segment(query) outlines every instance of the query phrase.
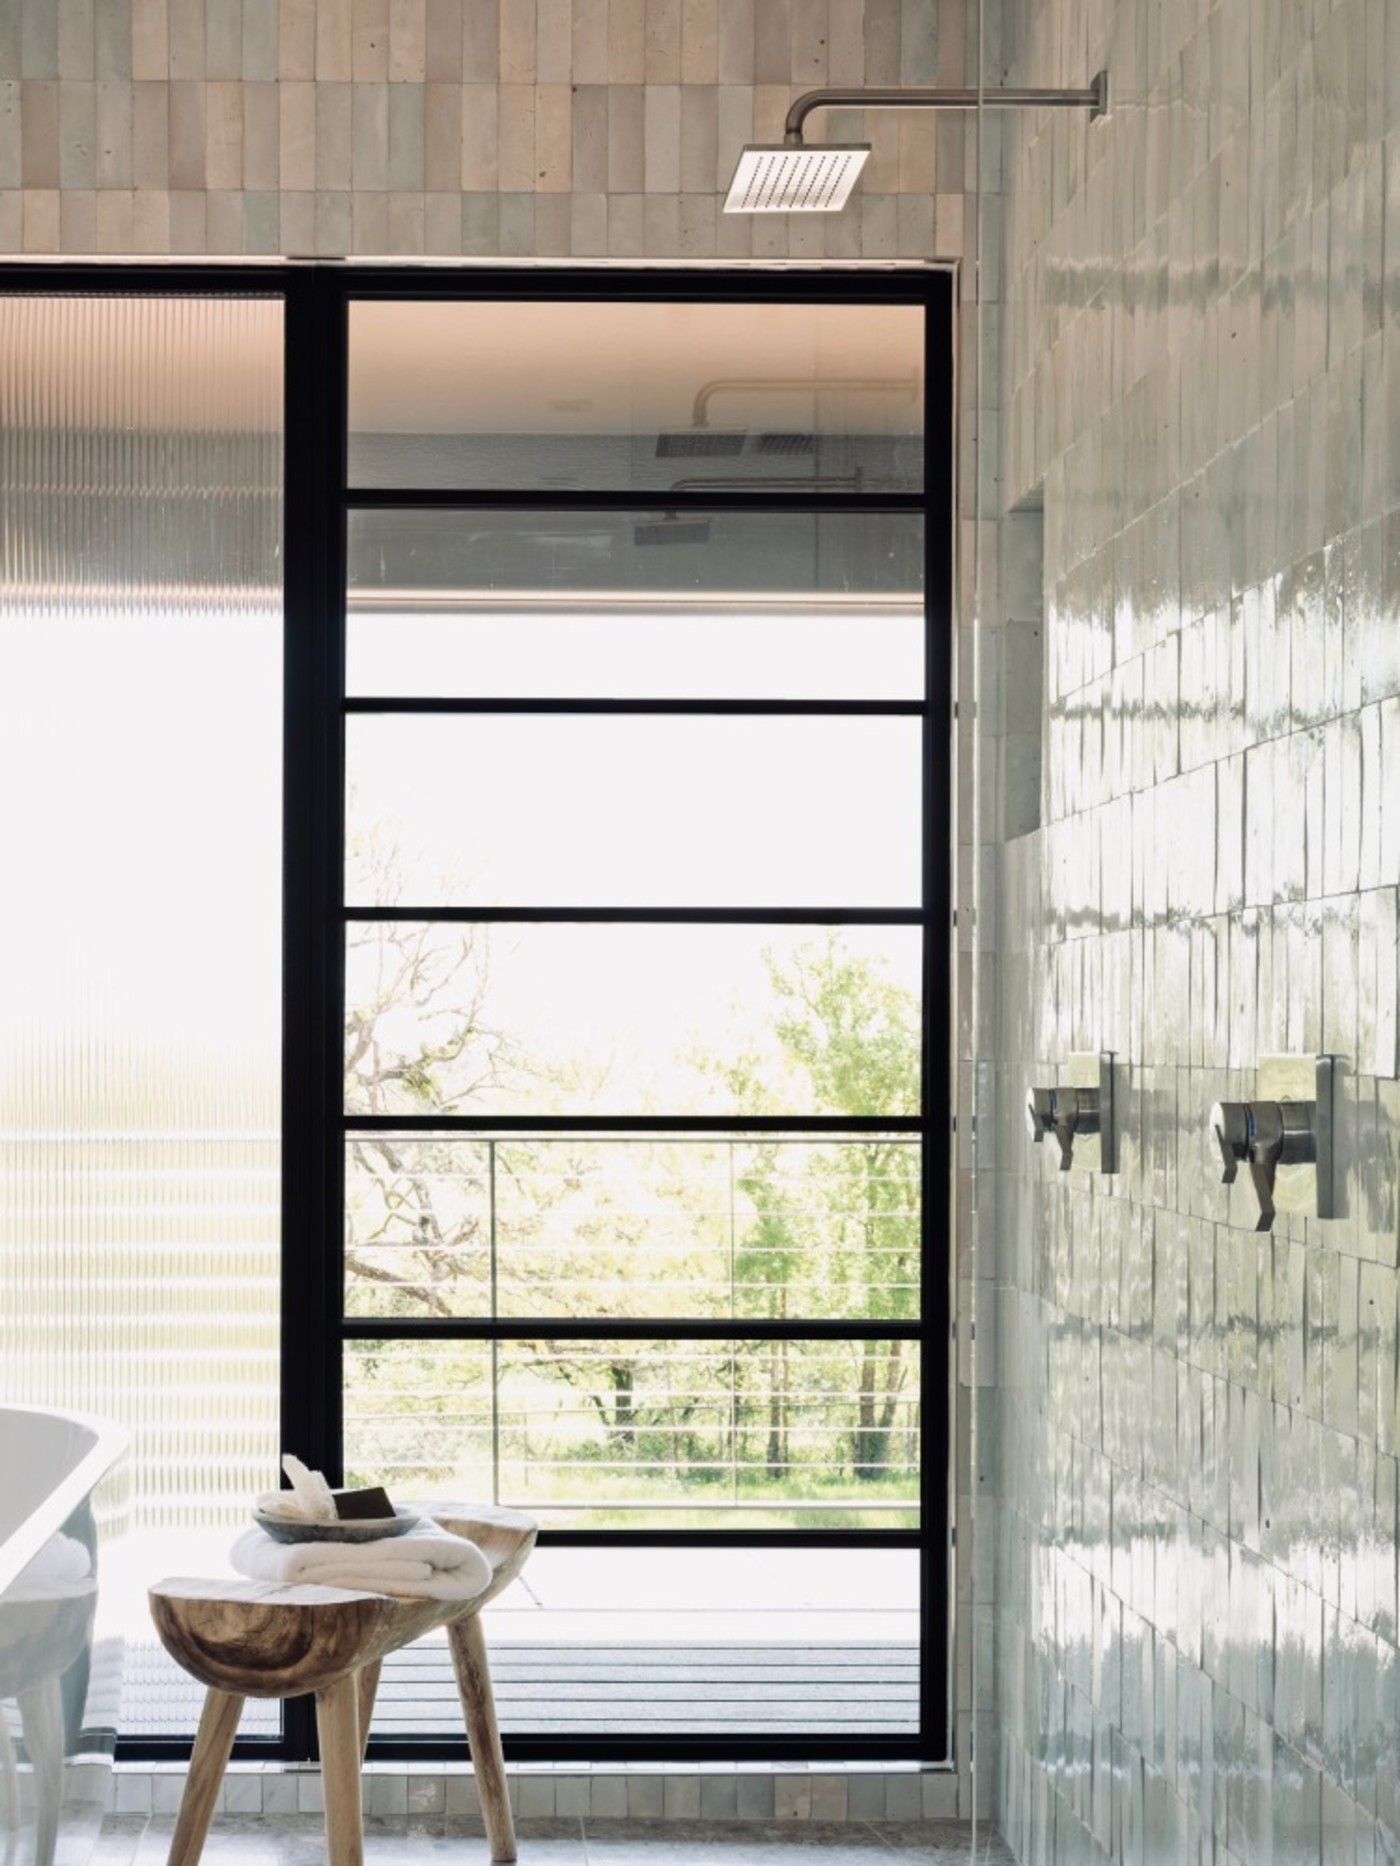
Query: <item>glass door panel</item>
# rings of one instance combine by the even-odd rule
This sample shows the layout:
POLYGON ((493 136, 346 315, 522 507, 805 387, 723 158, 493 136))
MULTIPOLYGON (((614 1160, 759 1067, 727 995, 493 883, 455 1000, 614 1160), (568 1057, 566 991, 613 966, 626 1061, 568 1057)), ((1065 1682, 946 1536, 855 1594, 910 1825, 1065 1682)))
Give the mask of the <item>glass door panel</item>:
MULTIPOLYGON (((521 1589, 509 1611, 505 1737, 567 1755, 597 1737, 705 1745, 724 1727, 753 1755, 766 1743, 873 1744, 910 1755, 923 1724, 918 1576, 941 1571, 942 1492, 923 1472, 927 1433, 944 1456, 942 1273, 925 1279, 927 1164, 940 1158, 943 1112, 925 1100, 925 1058, 944 987, 925 925, 941 887, 927 852, 951 617, 929 645, 930 564, 946 587, 924 500, 926 304, 786 293, 762 304, 623 295, 389 299, 348 286, 344 755, 342 1348, 345 1475, 404 1496, 476 1496, 536 1513, 549 1602, 521 1589), (677 1591, 698 1557, 710 1625, 740 1625, 743 1589, 768 1599, 781 1572, 802 1611, 748 1626, 749 1661, 694 1659, 697 1619, 677 1591), (621 1561, 599 1592, 599 1539, 644 1542, 651 1587, 621 1561), (840 1616, 827 1593, 839 1568, 851 1597, 888 1589, 889 1618, 840 1616), (548 1707, 534 1688, 541 1639, 576 1658, 548 1707), (607 1655, 569 1603, 585 1584, 612 1643, 607 1655)), ((385 1671, 375 1731, 400 1742, 451 1742, 454 1718, 442 1652, 430 1642, 385 1671)))
POLYGON ((362 695, 629 699, 920 700, 924 692, 924 520, 917 511, 748 511, 659 508, 632 511, 360 509, 349 512, 347 692, 362 695))
MULTIPOLYGON (((690 1736, 720 1752, 742 1741, 759 1743, 785 1733, 850 1750, 859 1742, 915 1739, 920 1727, 920 1556, 906 1548, 538 1547, 531 1558, 528 1575, 492 1604, 490 1626, 492 1678, 501 1725, 516 1736, 559 1747, 652 1732, 664 1738, 675 1730, 679 1713, 690 1736)), ((382 1675, 371 1734, 399 1742, 432 1742, 455 1716, 456 1690, 445 1638, 438 1637, 390 1656, 382 1675)))
POLYGON ((355 1317, 766 1319, 916 1317, 919 1311, 921 1214, 918 1141, 896 1133, 833 1137, 522 1135, 508 1138, 356 1132, 347 1147, 346 1312, 355 1317))
POLYGON ((354 487, 495 488, 664 492, 735 490, 841 493, 919 492, 923 485, 924 317, 921 306, 905 304, 555 302, 545 299, 462 302, 382 301, 352 303, 349 330, 349 483, 354 487))
POLYGON ((918 907, 922 882, 920 797, 921 723, 917 718, 495 714, 479 716, 375 713, 347 719, 347 895, 351 905, 659 907, 918 907))
POLYGON ((908 1339, 695 1340, 619 1338, 508 1338, 489 1343, 356 1339, 347 1346, 347 1431, 355 1448, 355 1482, 382 1484, 395 1496, 476 1498, 528 1511, 548 1526, 688 1529, 917 1528, 919 1515, 919 1400, 916 1352, 908 1339))
POLYGON ((345 1108, 354 1115, 566 1116, 743 1116, 916 1117, 919 1111, 922 931, 904 926, 807 927, 690 924, 438 922, 350 922, 346 953, 345 1108), (842 1026, 859 1017, 854 1035, 842 1026))

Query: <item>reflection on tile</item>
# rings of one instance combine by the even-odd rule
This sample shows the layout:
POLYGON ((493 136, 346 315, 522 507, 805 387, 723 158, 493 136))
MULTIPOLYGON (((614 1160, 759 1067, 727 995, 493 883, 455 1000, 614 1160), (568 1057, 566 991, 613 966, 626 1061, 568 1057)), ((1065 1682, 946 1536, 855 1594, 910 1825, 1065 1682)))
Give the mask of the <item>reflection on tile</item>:
POLYGON ((974 1866, 1010 1866, 1014 1866, 1015 1857, 998 1834, 984 1824, 979 1828, 975 1854, 972 1850, 968 1824, 955 1822, 877 1823, 872 1828, 885 1843, 897 1851, 902 1862, 918 1862, 920 1866, 974 1866))
MULTIPOLYGON (((445 1837, 428 1842, 401 1837, 397 1845, 386 1838, 382 1849, 367 1850, 367 1866, 446 1866, 449 1861, 463 1866, 475 1856, 486 1862, 489 1856, 481 1823, 469 1821, 451 1821, 445 1837)), ((587 1856, 580 1820, 573 1818, 536 1819, 519 1817, 514 1824, 523 1858, 548 1862, 550 1866, 586 1866, 587 1856)))
MULTIPOLYGON (((940 1866, 998 1866, 1011 1858, 998 1834, 983 1825, 973 1855, 971 1827, 950 1821, 867 1822, 605 1819, 516 1819, 521 1858, 564 1866, 752 1866, 801 1857, 820 1859, 823 1866, 880 1866, 894 1857, 940 1866)), ((220 1816, 206 1841, 204 1856, 214 1866, 311 1866, 324 1860, 324 1828, 319 1818, 300 1816, 220 1816)), ((460 1866, 488 1856, 481 1821, 451 1814, 434 1827, 423 1819, 381 1820, 366 1823, 367 1866, 460 1866)), ((154 1866, 168 1855, 174 1822, 163 1817, 116 1816, 104 1823, 93 1866, 154 1866)))
POLYGON ((871 1866, 891 1860, 889 1845, 874 1829, 845 1823, 827 1824, 804 1821, 782 1823, 597 1821, 585 1823, 588 1866, 631 1866, 631 1862, 655 1861, 657 1866, 744 1866, 801 1855, 821 1860, 824 1866, 871 1866))
POLYGON ((148 1823, 147 1817, 139 1815, 108 1814, 103 1821, 95 1844, 87 1866, 132 1866, 148 1823))
MULTIPOLYGON (((221 1816, 205 1842, 202 1858, 210 1866, 318 1866, 324 1858, 324 1822, 297 1816, 227 1816, 221 1816)), ((173 1817, 154 1817, 142 1835, 132 1866, 165 1866, 174 1830, 173 1817)))

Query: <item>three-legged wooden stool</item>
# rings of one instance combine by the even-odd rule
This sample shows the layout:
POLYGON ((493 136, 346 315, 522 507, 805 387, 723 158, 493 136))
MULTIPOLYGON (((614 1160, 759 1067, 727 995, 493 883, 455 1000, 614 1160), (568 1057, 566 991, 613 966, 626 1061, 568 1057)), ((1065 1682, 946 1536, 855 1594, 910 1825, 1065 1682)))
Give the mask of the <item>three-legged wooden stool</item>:
POLYGON ((399 1598, 314 1585, 279 1585, 250 1581, 165 1580, 150 1590, 151 1611, 160 1637, 170 1656, 208 1688, 169 1856, 169 1866, 196 1866, 207 1835, 245 1697, 316 1696, 329 1866, 363 1866, 363 1837, 360 1772, 382 1660, 391 1652, 439 1626, 446 1625, 492 1859, 512 1862, 516 1847, 479 1609, 519 1574, 535 1542, 536 1524, 522 1513, 485 1506, 434 1506, 430 1512, 441 1527, 476 1542, 492 1565, 492 1579, 479 1595, 463 1602, 399 1598))

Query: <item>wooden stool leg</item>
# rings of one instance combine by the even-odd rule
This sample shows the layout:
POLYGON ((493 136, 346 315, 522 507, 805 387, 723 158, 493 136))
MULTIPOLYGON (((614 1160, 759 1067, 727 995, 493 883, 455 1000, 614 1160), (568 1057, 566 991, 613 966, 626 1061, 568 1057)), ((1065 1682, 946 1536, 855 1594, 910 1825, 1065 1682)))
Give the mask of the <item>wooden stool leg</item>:
POLYGON ((61 1684, 56 1675, 18 1697, 25 1744, 33 1771, 36 1805, 35 1866, 52 1866, 57 1844, 62 1801, 65 1739, 61 1684))
POLYGON ((206 1695, 186 1783, 168 1857, 168 1866, 196 1866, 209 1828, 244 1702, 244 1696, 210 1688, 206 1695))
POLYGON ((375 1661, 362 1667, 357 1675, 357 1704, 360 1750, 362 1760, 367 1749, 376 1695, 381 1669, 382 1661, 375 1661))
POLYGON ((499 1862, 515 1861, 517 1851, 484 1637, 478 1612, 450 1624, 449 1637, 485 1826, 493 1860, 499 1862))
POLYGON ((361 1791, 361 1749, 358 1705, 359 1677, 352 1672, 315 1696, 320 1747, 329 1866, 363 1866, 363 1833, 361 1791))

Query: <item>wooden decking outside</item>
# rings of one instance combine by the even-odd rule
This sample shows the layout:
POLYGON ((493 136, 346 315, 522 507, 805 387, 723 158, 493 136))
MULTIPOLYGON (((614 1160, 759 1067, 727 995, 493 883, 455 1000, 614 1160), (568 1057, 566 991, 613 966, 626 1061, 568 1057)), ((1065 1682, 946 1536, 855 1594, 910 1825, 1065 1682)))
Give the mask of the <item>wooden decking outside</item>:
MULTIPOLYGON (((918 1652, 914 1646, 711 1645, 555 1646, 495 1642, 492 1655, 498 1714, 506 1734, 715 1734, 908 1735, 918 1727, 918 1652)), ((426 1639, 385 1665, 373 1731, 383 1737, 441 1739, 460 1735, 460 1714, 445 1642, 426 1639)), ((168 1665, 158 1647, 144 1644, 128 1650, 123 1726, 126 1735, 178 1733, 193 1727, 202 1697, 199 1688, 168 1665)), ((243 1734, 272 1734, 274 1706, 248 1704, 243 1734)))
MULTIPOLYGON (((568 1734, 907 1736, 917 1729, 919 1676, 913 1557, 902 1551, 601 1550, 538 1549, 523 1575, 484 1616, 503 1732, 525 1735, 568 1734)), ((403 1739, 459 1736, 460 1718, 445 1639, 430 1636, 385 1662, 374 1726, 376 1735, 403 1739)), ((171 1664, 138 1620, 128 1636, 121 1727, 127 1736, 180 1734, 194 1727, 200 1690, 171 1664)), ((272 1734, 277 1707, 250 1701, 242 1728, 244 1735, 272 1734)))

